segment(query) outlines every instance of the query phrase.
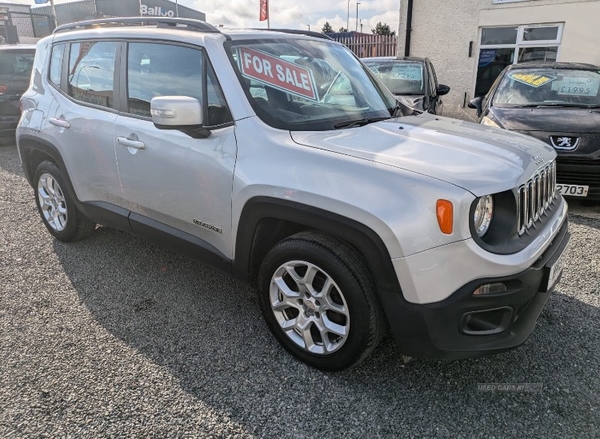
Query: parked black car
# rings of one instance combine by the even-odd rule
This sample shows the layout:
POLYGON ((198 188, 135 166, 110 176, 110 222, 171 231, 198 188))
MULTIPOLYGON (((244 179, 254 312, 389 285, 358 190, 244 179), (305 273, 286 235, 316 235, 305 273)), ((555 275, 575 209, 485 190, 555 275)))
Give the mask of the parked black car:
POLYGON ((418 110, 436 114, 442 114, 443 103, 440 97, 450 92, 450 87, 443 84, 438 84, 437 77, 433 66, 429 59, 425 58, 409 57, 396 58, 392 57, 374 57, 361 59, 398 99, 401 103, 418 110))
POLYGON ((35 52, 35 45, 0 45, 0 144, 15 144, 15 130, 20 117, 20 100, 21 96, 28 88, 35 52))
POLYGON ((470 100, 469 107, 477 109, 477 113, 482 124, 495 126, 535 137, 551 145, 557 152, 557 189, 565 196, 578 197, 590 200, 600 200, 600 67, 588 64, 554 62, 556 63, 526 63, 509 66, 499 76, 486 96, 470 100))

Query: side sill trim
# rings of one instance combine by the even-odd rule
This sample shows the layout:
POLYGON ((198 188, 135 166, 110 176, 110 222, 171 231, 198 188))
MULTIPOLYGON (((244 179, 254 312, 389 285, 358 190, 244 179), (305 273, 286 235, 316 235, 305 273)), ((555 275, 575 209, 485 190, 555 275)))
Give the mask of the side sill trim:
POLYGON ((182 231, 135 213, 129 213, 129 222, 131 229, 135 235, 162 247, 193 258, 228 274, 232 274, 232 261, 229 259, 213 246, 205 241, 192 235, 182 231))

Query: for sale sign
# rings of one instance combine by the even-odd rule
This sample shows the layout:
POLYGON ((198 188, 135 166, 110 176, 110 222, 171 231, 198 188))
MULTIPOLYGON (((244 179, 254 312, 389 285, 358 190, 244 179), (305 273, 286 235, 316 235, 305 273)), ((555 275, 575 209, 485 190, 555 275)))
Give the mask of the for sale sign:
POLYGON ((238 48, 238 58, 241 70, 243 76, 260 82, 280 90, 311 100, 317 100, 316 89, 313 76, 311 70, 273 56, 261 51, 248 48, 238 48))

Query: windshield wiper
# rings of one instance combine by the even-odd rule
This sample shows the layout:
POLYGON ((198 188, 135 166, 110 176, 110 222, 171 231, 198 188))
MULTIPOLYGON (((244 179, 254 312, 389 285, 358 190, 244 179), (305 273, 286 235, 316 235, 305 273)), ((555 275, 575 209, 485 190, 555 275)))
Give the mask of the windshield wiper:
POLYGON ((351 128, 363 126, 372 123, 384 120, 390 119, 390 117, 377 117, 375 118, 365 118, 354 120, 341 122, 334 124, 334 129, 347 128, 351 128))
POLYGON ((557 107, 566 108, 570 108, 591 109, 596 109, 600 108, 600 105, 591 104, 577 103, 549 103, 547 104, 541 104, 536 106, 539 108, 557 107))
POLYGON ((537 108, 558 107, 562 107, 569 108, 567 107, 578 108, 584 108, 589 109, 600 108, 600 105, 579 103, 572 103, 564 102, 566 103, 551 102, 546 103, 527 104, 517 105, 510 105, 510 108, 537 108))
POLYGON ((539 104, 499 104, 498 107, 507 108, 536 108, 542 106, 539 104))

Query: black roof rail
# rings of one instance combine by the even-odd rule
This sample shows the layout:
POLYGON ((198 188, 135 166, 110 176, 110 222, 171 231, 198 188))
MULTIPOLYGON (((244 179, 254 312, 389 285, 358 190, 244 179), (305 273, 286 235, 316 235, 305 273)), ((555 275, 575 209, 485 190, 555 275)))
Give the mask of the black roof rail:
POLYGON ((269 31, 293 34, 310 36, 329 40, 333 40, 332 38, 323 33, 312 31, 297 29, 284 29, 266 28, 268 29, 262 28, 254 28, 254 30, 269 31))
POLYGON ((58 33, 69 30, 87 29, 97 27, 106 27, 129 26, 135 25, 144 26, 150 26, 154 25, 160 28, 177 28, 181 29, 212 33, 220 33, 219 29, 210 24, 200 20, 164 17, 116 17, 100 19, 88 20, 70 23, 56 27, 53 33, 58 33))

